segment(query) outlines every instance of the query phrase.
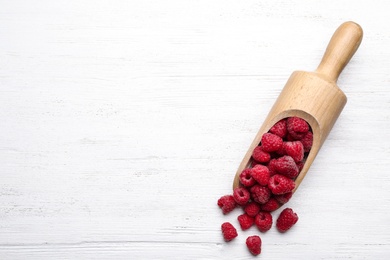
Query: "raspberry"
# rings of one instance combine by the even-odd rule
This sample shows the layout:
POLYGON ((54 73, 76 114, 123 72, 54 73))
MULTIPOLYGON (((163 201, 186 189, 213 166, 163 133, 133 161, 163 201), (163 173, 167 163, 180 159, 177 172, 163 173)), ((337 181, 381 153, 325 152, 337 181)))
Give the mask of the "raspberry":
POLYGON ((298 117, 289 117, 286 123, 288 132, 294 139, 298 140, 302 138, 309 130, 309 126, 307 122, 303 119, 298 117))
POLYGON ((286 119, 281 119, 283 120, 278 121, 275 125, 270 128, 269 132, 278 136, 282 138, 284 138, 286 136, 287 132, 286 119))
POLYGON ((270 174, 270 176, 272 176, 276 174, 277 174, 277 172, 275 164, 276 164, 276 159, 271 159, 267 166, 269 170, 270 174))
POLYGON ((265 186, 267 185, 270 177, 269 169, 266 166, 262 165, 259 164, 252 168, 252 178, 256 180, 260 185, 265 186))
POLYGON ((253 151, 252 155, 253 159, 257 161, 258 162, 263 163, 267 163, 270 159, 271 157, 269 153, 264 151, 261 146, 257 146, 253 151))
POLYGON ((291 192, 289 192, 284 194, 278 195, 274 195, 274 197, 280 204, 284 204, 288 202, 292 196, 294 194, 291 192))
POLYGON ((224 195, 226 196, 222 196, 218 201, 218 205, 222 210, 223 214, 226 214, 232 211, 233 211, 236 206, 236 203, 234 197, 231 195, 224 195))
POLYGON ((275 168, 277 172, 290 178, 295 178, 299 174, 299 170, 294 160, 291 156, 284 156, 277 159, 276 160, 275 164, 275 168))
POLYGON ((313 142, 313 133, 309 131, 309 132, 306 133, 300 140, 303 145, 304 149, 304 152, 309 152, 312 146, 313 142))
POLYGON ((258 213, 260 210, 260 205, 255 202, 253 202, 249 203, 249 204, 245 206, 244 211, 248 216, 255 217, 258 213))
POLYGON ((261 140, 261 146, 263 151, 267 152, 271 152, 278 151, 283 145, 283 139, 280 137, 276 135, 269 133, 264 133, 261 140))
POLYGON ((234 199, 238 205, 243 205, 247 204, 250 198, 250 193, 245 188, 239 187, 234 189, 233 194, 234 199))
POLYGON ((265 204, 261 205, 261 210, 264 211, 270 212, 274 211, 279 208, 279 204, 278 202, 275 198, 271 197, 265 204))
POLYGON ((252 236, 250 236, 246 239, 246 243, 247 247, 251 253, 251 254, 255 255, 255 256, 260 254, 261 252, 261 246, 262 242, 260 237, 256 235, 252 236))
POLYGON ((226 222, 221 225, 221 227, 222 233, 225 241, 227 241, 227 242, 232 240, 236 237, 238 236, 236 228, 230 223, 228 222, 226 222))
POLYGON ((250 187, 254 185, 257 182, 252 178, 251 174, 252 170, 253 169, 247 168, 240 173, 239 178, 242 185, 246 187, 250 187))
POLYGON ((295 214, 291 208, 285 208, 280 214, 277 220, 276 225, 277 229, 281 232, 285 232, 291 228, 298 220, 298 217, 296 213, 295 214))
POLYGON ((252 187, 251 187, 250 191, 253 199, 254 201, 260 204, 262 204, 266 203, 269 199, 271 195, 271 192, 269 188, 268 187, 264 187, 257 184, 252 187))
POLYGON ((273 194, 278 195, 284 194, 292 191, 295 187, 295 182, 292 180, 282 175, 276 174, 270 178, 268 185, 269 188, 273 194))
POLYGON ((284 142, 283 145, 284 150, 287 155, 292 157, 293 158, 295 162, 299 162, 303 160, 304 156, 304 148, 303 144, 299 141, 295 141, 291 142, 284 142))
POLYGON ((254 218, 244 213, 244 214, 238 216, 237 218, 241 227, 242 230, 246 230, 250 228, 254 223, 254 218))
POLYGON ((272 216, 269 212, 267 212, 262 211, 258 213, 255 218, 255 224, 257 227, 261 232, 265 232, 269 230, 272 226, 273 223, 272 216))

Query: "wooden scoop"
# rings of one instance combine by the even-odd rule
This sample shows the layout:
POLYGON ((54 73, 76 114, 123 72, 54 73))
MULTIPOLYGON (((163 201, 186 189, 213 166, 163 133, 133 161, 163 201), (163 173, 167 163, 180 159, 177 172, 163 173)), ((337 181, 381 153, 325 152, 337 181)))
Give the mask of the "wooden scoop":
POLYGON ((357 24, 353 22, 345 22, 336 30, 329 43, 321 62, 316 70, 312 72, 297 71, 293 72, 254 139, 243 159, 236 173, 233 184, 233 188, 239 187, 239 176, 242 171, 250 165, 252 152, 260 143, 262 135, 267 132, 275 123, 284 118, 296 116, 301 118, 307 121, 311 127, 313 134, 313 145, 307 157, 303 168, 295 180, 296 185, 293 193, 297 189, 302 181, 334 124, 346 103, 347 99, 345 95, 336 84, 338 77, 358 48, 361 42, 363 34, 362 28, 357 24))

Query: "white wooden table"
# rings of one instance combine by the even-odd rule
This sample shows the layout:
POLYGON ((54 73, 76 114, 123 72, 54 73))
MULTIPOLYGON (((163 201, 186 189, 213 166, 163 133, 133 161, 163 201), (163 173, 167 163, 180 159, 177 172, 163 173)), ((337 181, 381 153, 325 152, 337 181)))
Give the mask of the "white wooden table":
POLYGON ((0 259, 254 259, 244 245, 247 236, 259 233, 263 240, 263 252, 257 259, 390 259, 390 6, 388 1, 273 1, 221 1, 8 1, 0 0, 0 259), (237 239, 228 244, 223 241, 220 230, 221 222, 230 221, 237 226, 238 209, 227 216, 223 216, 216 203, 220 196, 230 193, 233 174, 292 70, 315 70, 334 30, 347 19, 357 22, 364 28, 365 35, 360 48, 337 82, 348 97, 348 103, 298 191, 288 205, 298 213, 300 219, 295 227, 285 234, 278 233, 275 228, 262 235, 254 227, 247 231, 240 231, 237 239))

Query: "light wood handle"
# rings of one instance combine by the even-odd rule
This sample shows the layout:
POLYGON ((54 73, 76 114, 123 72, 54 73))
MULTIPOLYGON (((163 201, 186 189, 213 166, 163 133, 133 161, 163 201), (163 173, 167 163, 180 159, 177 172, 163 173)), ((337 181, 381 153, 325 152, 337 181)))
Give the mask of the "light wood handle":
POLYGON ((344 23, 336 30, 331 39, 328 45, 322 60, 317 69, 316 72, 321 75, 333 82, 337 82, 338 77, 344 68, 350 60, 358 48, 362 40, 363 35, 363 31, 359 24, 350 21, 344 23))

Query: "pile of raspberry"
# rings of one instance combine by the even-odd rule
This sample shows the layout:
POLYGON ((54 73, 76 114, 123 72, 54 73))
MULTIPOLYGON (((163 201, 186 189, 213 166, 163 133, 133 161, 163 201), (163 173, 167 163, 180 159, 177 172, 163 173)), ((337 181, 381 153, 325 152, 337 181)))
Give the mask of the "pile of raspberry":
MULTIPOLYGON (((232 195, 226 195, 221 197, 218 201, 218 205, 222 210, 223 214, 227 214, 232 211, 238 206, 242 208, 244 213, 237 218, 239 224, 242 230, 246 230, 255 225, 262 234, 272 228, 273 220, 271 213, 289 201, 292 196, 295 185, 295 180, 304 166, 305 161, 310 151, 313 141, 313 136, 312 131, 309 125, 305 120, 298 117, 288 117, 277 122, 267 133, 263 134, 260 144, 253 151, 249 166, 241 172, 239 177, 240 181, 239 187, 235 188, 232 195)), ((278 217, 276 223, 276 227, 279 232, 285 232, 291 228, 298 220, 297 214, 290 208, 285 208, 278 217)), ((247 237, 246 244, 249 250, 253 255, 257 255, 261 253, 261 238, 256 235, 247 237)), ((230 222, 224 222, 221 227, 223 236, 226 242, 233 240, 238 234, 236 229, 230 222)))

